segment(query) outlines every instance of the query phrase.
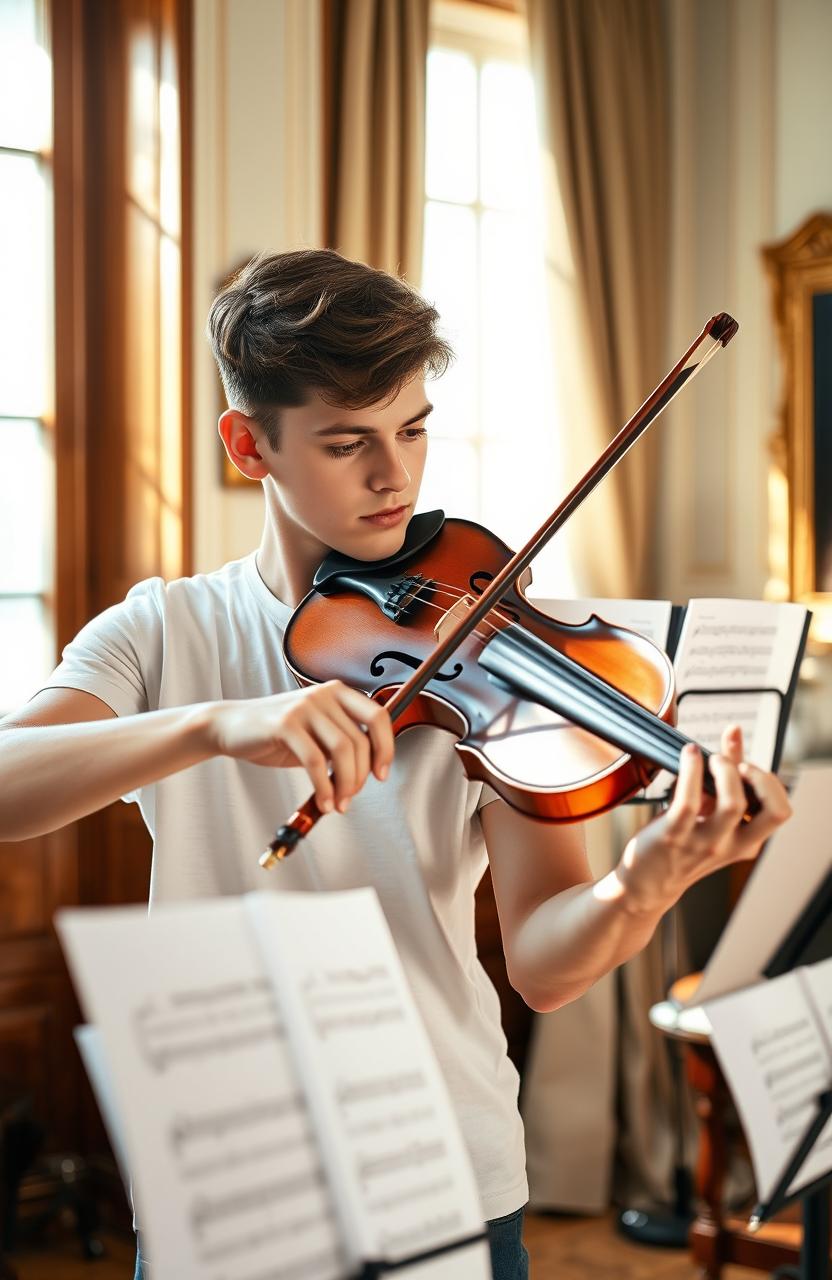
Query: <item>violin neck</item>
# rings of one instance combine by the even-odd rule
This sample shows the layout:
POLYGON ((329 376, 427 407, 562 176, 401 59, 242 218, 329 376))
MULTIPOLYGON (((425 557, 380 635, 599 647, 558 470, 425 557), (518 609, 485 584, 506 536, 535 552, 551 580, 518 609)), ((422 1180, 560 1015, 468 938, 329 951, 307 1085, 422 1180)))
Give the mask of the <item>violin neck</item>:
MULTIPOLYGON (((493 680, 561 715, 624 752, 641 757, 657 767, 678 776, 682 749, 692 740, 593 673, 545 643, 527 629, 511 624, 495 634, 483 648, 478 660, 493 680)), ((700 746, 704 761, 703 789, 711 796, 715 795, 715 782, 708 768, 710 752, 700 746)), ((759 810, 759 803, 750 787, 744 784, 750 814, 759 810)))

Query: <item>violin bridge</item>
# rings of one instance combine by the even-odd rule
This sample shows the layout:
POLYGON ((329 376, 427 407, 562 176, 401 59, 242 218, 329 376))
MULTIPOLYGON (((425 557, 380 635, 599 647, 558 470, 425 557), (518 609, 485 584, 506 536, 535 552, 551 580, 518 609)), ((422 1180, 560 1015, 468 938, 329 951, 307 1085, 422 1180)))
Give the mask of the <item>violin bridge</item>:
POLYGON ((474 599, 469 595, 465 595, 456 601, 453 606, 444 613, 435 626, 434 633, 437 642, 441 642, 449 630, 457 624, 460 619, 468 613, 474 604, 474 599))

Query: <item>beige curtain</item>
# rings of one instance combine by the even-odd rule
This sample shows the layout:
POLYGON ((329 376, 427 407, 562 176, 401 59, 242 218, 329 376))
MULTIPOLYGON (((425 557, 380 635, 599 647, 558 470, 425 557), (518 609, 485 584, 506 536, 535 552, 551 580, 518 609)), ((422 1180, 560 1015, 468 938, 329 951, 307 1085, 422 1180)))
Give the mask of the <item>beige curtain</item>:
MULTIPOLYGON (((669 186, 668 95, 660 0, 527 0, 530 41, 542 142, 560 193, 556 220, 564 218, 569 262, 549 263, 560 283, 566 269, 571 289, 559 289, 555 317, 558 367, 574 374, 565 388, 566 408, 565 440, 570 475, 581 475, 663 375, 669 232, 669 186)), ((633 596, 648 594, 653 584, 653 520, 655 511, 656 431, 644 438, 584 506, 572 543, 583 590, 602 595, 633 596)))
POLYGON ((406 278, 418 287, 421 271, 424 192, 425 96, 429 0, 324 0, 327 102, 325 152, 327 182, 325 242, 346 255, 406 278))
MULTIPOLYGON (((561 376, 568 475, 578 478, 665 373, 664 322, 667 309, 669 222, 668 92, 660 0, 526 0, 544 160, 544 177, 550 200, 548 261, 556 345, 553 357, 561 376)), ((649 1005, 664 995, 656 940, 649 949, 567 1008, 537 1019, 523 1094, 532 1204, 597 1213, 608 1205, 615 1171, 617 1195, 650 1201, 668 1194, 672 1161, 668 1070, 664 1047, 646 1019, 649 1005)), ((581 591, 594 596, 647 597, 653 590, 658 428, 640 442, 587 502, 570 527, 570 543, 581 591)), ((640 811, 626 808, 588 825, 588 846, 594 873, 602 876, 615 862, 642 818, 640 811)))

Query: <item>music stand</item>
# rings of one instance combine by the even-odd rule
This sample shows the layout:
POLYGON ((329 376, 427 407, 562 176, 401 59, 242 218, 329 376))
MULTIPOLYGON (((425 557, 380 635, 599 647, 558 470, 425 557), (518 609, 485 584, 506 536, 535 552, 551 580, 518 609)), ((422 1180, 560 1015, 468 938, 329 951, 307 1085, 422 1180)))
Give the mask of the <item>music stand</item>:
MULTIPOLYGON (((803 1231, 799 1267, 780 1267, 773 1274, 781 1280, 828 1280, 830 1255, 830 1220, 829 1185, 832 1180, 832 1164, 826 1173, 792 1195, 787 1192, 800 1171, 832 1114, 832 1086, 819 1095, 814 1114, 766 1202, 755 1207, 749 1226, 753 1230, 790 1204, 800 1200, 803 1231)), ((763 972, 767 979, 779 977, 807 960, 825 958, 816 954, 819 930, 832 916, 832 869, 830 869, 820 887, 776 949, 763 972)))
POLYGON ((393 1261, 378 1260, 365 1262, 360 1271, 354 1276, 352 1280, 378 1280, 378 1278, 424 1264, 446 1254, 470 1247, 478 1243, 488 1241, 487 1229, 443 1245, 436 1246, 428 1250, 393 1261))

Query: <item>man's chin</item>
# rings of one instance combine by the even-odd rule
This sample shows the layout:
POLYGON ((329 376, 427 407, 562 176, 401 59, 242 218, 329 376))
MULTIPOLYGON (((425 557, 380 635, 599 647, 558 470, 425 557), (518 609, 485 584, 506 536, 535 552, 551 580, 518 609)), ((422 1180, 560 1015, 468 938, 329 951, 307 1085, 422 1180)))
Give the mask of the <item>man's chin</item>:
POLYGON ((403 520, 402 524, 389 529, 378 528, 368 525, 366 530, 361 530, 358 535, 346 535, 338 540, 337 544, 333 541, 332 550, 356 560, 369 562, 385 559, 398 553, 405 541, 408 522, 403 520))

